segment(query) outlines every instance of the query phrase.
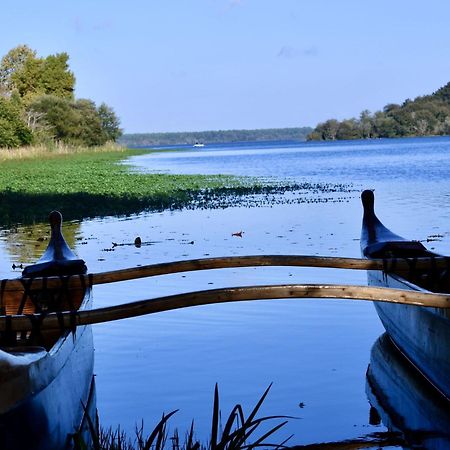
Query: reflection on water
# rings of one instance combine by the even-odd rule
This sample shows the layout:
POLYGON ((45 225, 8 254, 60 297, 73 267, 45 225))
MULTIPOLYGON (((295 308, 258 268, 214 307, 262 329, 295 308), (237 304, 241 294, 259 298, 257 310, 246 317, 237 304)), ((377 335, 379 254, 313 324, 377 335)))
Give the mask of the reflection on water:
MULTIPOLYGON (((389 430, 401 432, 404 438, 412 448, 440 449, 450 449, 450 402, 442 396, 417 372, 392 343, 385 333, 377 340, 372 349, 369 367, 367 373, 366 391, 370 402, 380 416, 383 423, 389 430)), ((372 410, 372 416, 376 415, 372 410)))
MULTIPOLYGON (((23 227, 16 227, 9 230, 4 230, 2 236, 3 248, 7 255, 6 255, 13 265, 26 265, 34 262, 39 259, 47 247, 50 237, 50 231, 47 223, 23 227)), ((75 248, 76 244, 83 240, 80 236, 81 223, 77 222, 66 222, 64 225, 64 237, 70 248, 75 248)))

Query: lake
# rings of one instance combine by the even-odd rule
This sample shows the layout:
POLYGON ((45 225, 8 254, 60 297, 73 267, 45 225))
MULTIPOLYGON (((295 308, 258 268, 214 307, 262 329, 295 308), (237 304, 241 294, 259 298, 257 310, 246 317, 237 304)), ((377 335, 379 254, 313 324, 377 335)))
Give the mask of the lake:
MULTIPOLYGON (((278 442, 293 433, 290 445, 350 439, 386 428, 369 424, 369 405, 365 388, 371 346, 384 331, 371 302, 301 299, 297 300, 258 301, 197 307, 94 326, 95 362, 99 416, 104 426, 120 426, 132 435, 136 424, 144 420, 144 428, 150 431, 164 412, 180 409, 169 422, 183 434, 194 418, 197 436, 205 442, 209 436, 214 386, 218 382, 223 418, 237 402, 248 412, 272 381, 273 385, 262 409, 262 415, 282 414, 295 417, 278 434, 278 442)), ((107 217, 70 223, 64 229, 79 256, 85 259, 91 272, 177 260, 207 257, 264 254, 300 254, 359 257, 359 240, 362 212, 359 196, 362 189, 375 189, 377 214, 386 225, 403 236, 428 242, 429 248, 448 254, 450 235, 450 138, 409 139, 322 143, 260 143, 205 146, 201 149, 185 148, 181 151, 150 153, 134 157, 126 161, 136 171, 182 174, 229 174, 341 186, 334 193, 318 191, 281 195, 274 201, 266 199, 220 209, 200 209, 137 214, 129 217, 107 217), (137 235, 145 243, 139 249, 132 245, 137 235), (242 237, 232 235, 242 231, 242 237)), ((100 307, 129 301, 203 289, 260 284, 309 283, 366 284, 366 273, 357 271, 284 267, 232 269, 178 274, 94 287, 95 305, 100 307)), ((20 271, 11 269, 12 263, 30 263, 46 245, 39 237, 45 235, 45 225, 2 231, 0 272, 4 278, 18 275, 20 271)))

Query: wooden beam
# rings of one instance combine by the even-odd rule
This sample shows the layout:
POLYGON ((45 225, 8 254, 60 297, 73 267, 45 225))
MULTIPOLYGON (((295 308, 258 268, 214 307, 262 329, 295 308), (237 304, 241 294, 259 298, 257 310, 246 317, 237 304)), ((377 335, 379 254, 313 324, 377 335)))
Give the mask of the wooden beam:
MULTIPOLYGON (((192 271, 231 268, 270 266, 313 267, 361 270, 377 270, 389 272, 396 270, 413 270, 442 269, 450 269, 450 258, 445 257, 374 260, 355 258, 295 255, 257 255, 253 256, 222 257, 187 260, 141 266, 91 274, 71 276, 68 285, 73 288, 82 285, 94 285, 125 281, 154 276, 192 271)), ((34 278, 31 284, 30 289, 51 288, 58 288, 61 284, 60 277, 49 277, 45 278, 34 278)), ((3 292, 23 290, 23 279, 4 280, 3 292)))
POLYGON ((69 328, 72 324, 85 325, 105 322, 194 306, 241 301, 309 298, 316 299, 340 299, 378 301, 409 305, 431 307, 450 308, 450 295, 386 288, 348 285, 291 284, 293 285, 272 285, 226 288, 200 291, 144 300, 103 308, 71 312, 53 313, 43 316, 36 314, 32 315, 32 319, 28 316, 9 316, 8 321, 4 316, 0 317, 0 331, 4 331, 8 325, 11 330, 20 331, 32 329, 32 324, 39 320, 43 329, 59 329, 63 321, 65 327, 69 328))

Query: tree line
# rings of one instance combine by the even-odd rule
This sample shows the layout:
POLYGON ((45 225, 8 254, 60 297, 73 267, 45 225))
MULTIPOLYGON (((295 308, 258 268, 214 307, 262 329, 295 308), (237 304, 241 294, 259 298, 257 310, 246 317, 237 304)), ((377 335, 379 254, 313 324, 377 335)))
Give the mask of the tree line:
POLYGON ((11 148, 33 144, 49 144, 56 141, 72 145, 95 146, 102 145, 109 141, 115 141, 121 136, 120 121, 112 108, 104 103, 98 106, 90 99, 76 99, 74 94, 75 77, 68 64, 69 57, 66 52, 39 58, 35 51, 25 45, 20 45, 9 51, 0 61, 0 148, 11 148))
POLYGON ((317 125, 315 129, 308 135, 307 140, 343 140, 377 138, 387 138, 421 136, 450 135, 450 82, 432 94, 418 97, 413 100, 407 99, 401 105, 392 103, 385 106, 382 111, 378 111, 373 114, 366 110, 361 113, 358 119, 354 118, 339 121, 335 119, 331 119, 317 125))
POLYGON ((306 137, 313 129, 309 127, 303 127, 299 128, 287 128, 265 129, 243 130, 226 130, 191 132, 144 133, 132 134, 125 134, 121 137, 120 142, 130 147, 144 147, 160 145, 192 145, 196 143, 203 143, 205 144, 231 142, 268 141, 304 141, 306 137))

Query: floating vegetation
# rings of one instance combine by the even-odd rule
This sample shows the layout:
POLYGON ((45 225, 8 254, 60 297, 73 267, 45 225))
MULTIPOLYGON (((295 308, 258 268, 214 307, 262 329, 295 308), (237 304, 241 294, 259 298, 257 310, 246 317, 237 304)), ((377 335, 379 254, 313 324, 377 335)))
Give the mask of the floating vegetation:
POLYGON ((348 202, 349 194, 355 191, 351 185, 343 184, 298 182, 217 175, 179 175, 134 173, 127 165, 120 164, 125 158, 143 152, 135 150, 116 151, 79 151, 72 154, 63 153, 49 154, 44 158, 31 158, 3 160, 0 175, 0 220, 4 226, 20 223, 26 224, 44 220, 50 210, 59 209, 67 220, 113 215, 128 215, 145 211, 155 211, 202 208, 225 208, 233 206, 244 206, 251 207, 285 203, 348 202))

